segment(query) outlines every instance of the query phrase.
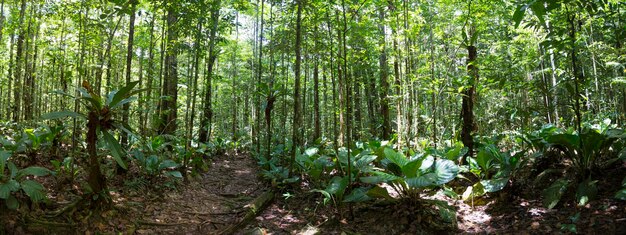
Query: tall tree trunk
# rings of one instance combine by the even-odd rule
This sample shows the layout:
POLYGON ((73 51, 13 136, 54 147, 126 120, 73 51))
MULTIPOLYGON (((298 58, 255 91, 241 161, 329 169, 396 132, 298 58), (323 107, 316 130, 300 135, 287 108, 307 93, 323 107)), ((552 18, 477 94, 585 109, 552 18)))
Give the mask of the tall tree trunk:
MULTIPOLYGON (((475 98, 475 87, 478 82, 479 77, 478 74, 478 67, 475 65, 477 57, 477 48, 473 45, 468 45, 466 49, 468 50, 467 70, 470 78, 469 87, 465 88, 463 92, 462 103, 461 118, 463 119, 462 131, 461 136, 463 144, 468 148, 468 152, 466 156, 470 157, 473 156, 474 148, 473 133, 475 129, 474 117, 473 110, 475 98)), ((470 35, 468 35, 468 38, 472 38, 471 34, 475 33, 473 26, 470 30, 470 35)), ((467 160, 464 158, 462 158, 463 165, 467 160)))
POLYGON ((313 103, 314 109, 314 128, 313 139, 314 141, 321 137, 321 120, 320 113, 319 80, 319 58, 316 58, 315 63, 313 78, 314 80, 314 88, 313 86, 314 92, 314 99, 313 103))
POLYGON ((389 99, 388 94, 389 90, 388 73, 387 58, 385 36, 385 26, 384 28, 385 14, 384 10, 381 6, 379 9, 379 22, 378 26, 379 30, 379 45, 381 49, 379 57, 380 76, 381 90, 381 98, 380 96, 381 103, 382 125, 382 138, 389 141, 391 134, 389 107, 389 99))
MULTIPOLYGON (((131 72, 132 64, 134 39, 135 23, 135 15, 137 0, 131 0, 130 5, 130 9, 129 26, 127 47, 125 76, 126 78, 126 85, 129 85, 131 81, 131 72)), ((127 103, 123 105, 123 112, 122 123, 129 124, 129 115, 130 105, 131 104, 127 103)), ((122 146, 127 146, 128 142, 129 135, 126 133, 121 134, 121 142, 122 146)))
POLYGON ((163 81, 163 89, 162 94, 165 98, 161 99, 160 105, 161 114, 160 118, 159 131, 160 134, 174 134, 177 128, 177 105, 178 91, 177 87, 178 81, 177 61, 178 47, 178 27, 176 24, 178 20, 177 12, 178 6, 172 6, 177 3, 171 2, 167 9, 167 50, 164 63, 165 69, 165 75, 163 81))
POLYGON ((25 15, 26 7, 26 0, 21 0, 21 4, 19 16, 19 22, 18 26, 19 28, 19 33, 17 41, 16 51, 15 58, 15 70, 13 71, 14 77, 14 93, 13 116, 13 122, 19 122, 20 120, 21 101, 22 97, 21 93, 22 89, 22 60, 24 45, 25 36, 26 32, 23 28, 23 24, 25 15))
POLYGON ((209 38, 209 49, 207 65, 207 70, 205 75, 206 79, 205 87, 206 91, 204 99, 203 117, 202 118, 200 127, 199 140, 201 142, 208 142, 210 139, 212 127, 213 112, 212 107, 212 84, 213 68, 217 57, 216 44, 218 30, 219 20, 219 12, 221 4, 221 0, 218 0, 213 3, 211 10, 211 26, 209 38))
POLYGON ((302 18, 303 0, 297 0, 297 8, 296 29, 295 52, 295 61, 294 70, 295 74, 294 93, 294 106, 292 142, 291 158, 289 170, 289 175, 292 175, 295 162, 295 158, 297 154, 298 149, 300 146, 300 139, 302 135, 301 125, 302 119, 302 114, 300 110, 300 82, 301 58, 302 22, 302 18))
POLYGON ((148 122, 151 119, 149 115, 152 113, 153 105, 152 103, 153 97, 152 93, 154 81, 154 49, 155 45, 154 32, 155 25, 156 15, 152 15, 150 22, 150 38, 148 52, 148 62, 147 67, 148 65, 147 74, 147 91, 146 98, 147 102, 139 106, 145 107, 146 111, 144 113, 144 122, 141 123, 141 132, 143 135, 147 135, 149 130, 150 130, 148 122))

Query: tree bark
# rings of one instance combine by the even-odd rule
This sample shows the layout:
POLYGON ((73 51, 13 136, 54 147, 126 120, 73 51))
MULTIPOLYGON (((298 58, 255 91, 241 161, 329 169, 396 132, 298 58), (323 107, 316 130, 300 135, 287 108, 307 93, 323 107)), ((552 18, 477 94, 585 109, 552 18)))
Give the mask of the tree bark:
POLYGON ((219 19, 219 12, 221 4, 221 0, 217 0, 213 5, 211 9, 211 26, 209 38, 209 54, 207 64, 205 89, 206 89, 204 100, 203 116, 200 127, 199 140, 201 142, 206 142, 210 141, 212 126, 213 113, 212 106, 212 84, 213 68, 217 57, 217 53, 215 48, 217 43, 217 38, 219 19))
MULTIPOLYGON (((129 85, 131 81, 131 73, 133 53, 134 38, 135 24, 135 15, 137 0, 131 0, 130 7, 129 27, 128 36, 127 48, 126 63, 125 78, 126 85, 129 85)), ((127 103, 123 105, 123 112, 122 123, 129 124, 129 115, 130 105, 131 104, 127 103)), ((121 133, 121 142, 122 146, 126 146, 128 143, 129 134, 125 133, 121 133)))
MULTIPOLYGON (((467 157, 472 157, 474 152, 473 132, 475 128, 473 111, 475 96, 475 86, 478 81, 478 69, 475 64, 477 57, 477 50, 474 45, 470 45, 466 47, 468 52, 467 69, 468 73, 470 76, 470 80, 469 87, 464 90, 462 100, 462 104, 461 117, 463 121, 461 137, 463 143, 468 149, 467 157)), ((463 164, 467 161, 464 157, 462 160, 463 164)))
POLYGON ((297 154, 298 149, 300 146, 300 140, 302 133, 300 126, 302 121, 302 114, 300 111, 300 86, 301 52, 301 44, 302 34, 301 30, 302 24, 302 18, 303 0, 297 0, 297 8, 296 29, 295 52, 295 61, 294 70, 295 74, 294 93, 294 115, 292 139, 293 145, 292 144, 291 160, 289 170, 289 176, 291 176, 293 172, 293 168, 295 163, 295 158, 297 154))
POLYGON ((26 0, 21 0, 21 4, 19 16, 19 23, 18 25, 19 29, 19 33, 17 41, 15 59, 15 70, 13 71, 14 77, 14 93, 13 116, 13 122, 20 122, 20 116, 22 93, 21 95, 22 87, 22 60, 24 45, 25 36, 26 32, 23 28, 23 24, 25 15, 26 7, 26 0))
POLYGON ((176 24, 178 20, 177 11, 177 7, 173 1, 169 7, 168 5, 167 14, 167 50, 164 63, 165 69, 165 75, 163 81, 163 89, 162 93, 164 97, 161 100, 159 105, 161 112, 159 127, 159 134, 174 134, 177 128, 176 118, 177 120, 177 105, 178 91, 177 87, 178 81, 177 61, 178 47, 178 29, 176 24))
POLYGON ((388 95, 389 89, 388 73, 387 58, 385 36, 385 29, 384 25, 385 15, 384 9, 381 7, 379 10, 379 19, 380 21, 378 26, 379 30, 379 45, 381 48, 379 59, 381 91, 381 98, 380 96, 381 103, 382 125, 382 138, 385 140, 389 140, 391 135, 391 130, 389 108, 389 99, 388 95))

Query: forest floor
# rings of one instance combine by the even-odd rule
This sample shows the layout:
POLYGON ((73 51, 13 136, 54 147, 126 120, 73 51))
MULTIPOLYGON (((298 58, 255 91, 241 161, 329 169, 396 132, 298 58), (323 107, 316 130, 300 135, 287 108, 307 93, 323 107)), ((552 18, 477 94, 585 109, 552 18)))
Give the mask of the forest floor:
MULTIPOLYGON (((440 194, 423 196, 426 198, 444 200, 457 209, 457 225, 442 222, 435 210, 417 203, 392 203, 376 202, 353 204, 351 210, 345 205, 339 208, 323 205, 321 194, 309 192, 306 185, 293 190, 285 189, 273 190, 258 176, 259 170, 256 162, 250 155, 231 153, 213 158, 209 171, 196 177, 186 184, 180 184, 174 189, 153 192, 146 188, 130 193, 112 193, 115 209, 97 214, 87 213, 69 218, 45 218, 46 208, 31 208, 26 212, 12 212, 0 207, 1 234, 99 234, 219 234, 229 230, 239 234, 474 234, 478 233, 521 234, 567 233, 574 231, 585 234, 626 234, 626 202, 612 199, 612 194, 599 192, 599 198, 584 207, 566 204, 550 210, 543 208, 536 192, 520 190, 513 192, 505 191, 490 198, 483 198, 467 203, 460 200, 453 200, 440 194), (250 209, 247 205, 268 191, 276 192, 274 200, 245 224, 241 223, 242 218, 250 209)), ((48 192, 55 198, 50 208, 59 207, 72 196, 58 195, 62 192, 48 192)), ((618 181, 624 177, 626 165, 607 173, 614 174, 618 181)), ((42 182, 46 185, 53 182, 42 182)))

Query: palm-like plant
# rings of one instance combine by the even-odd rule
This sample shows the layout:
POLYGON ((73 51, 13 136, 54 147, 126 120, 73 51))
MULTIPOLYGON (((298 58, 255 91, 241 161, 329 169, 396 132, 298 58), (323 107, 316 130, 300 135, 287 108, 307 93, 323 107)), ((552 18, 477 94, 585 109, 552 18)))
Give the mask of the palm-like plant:
POLYGON ((87 81, 83 81, 82 87, 78 89, 80 96, 74 97, 68 94, 62 94, 76 99, 86 107, 86 114, 69 111, 63 111, 50 113, 43 115, 43 119, 56 119, 68 117, 75 117, 87 119, 87 132, 86 136, 87 152, 89 156, 88 167, 89 174, 87 181, 93 195, 91 198, 95 200, 94 205, 108 205, 110 202, 106 185, 106 179, 101 170, 100 162, 100 158, 97 151, 97 145, 98 135, 101 135, 117 164, 126 170, 126 165, 123 159, 125 153, 121 146, 110 131, 115 130, 120 130, 132 135, 130 127, 125 123, 118 121, 113 118, 115 113, 121 110, 122 106, 136 99, 132 96, 143 90, 132 90, 139 82, 135 81, 120 89, 110 92, 106 97, 102 97, 94 92, 90 85, 87 81))

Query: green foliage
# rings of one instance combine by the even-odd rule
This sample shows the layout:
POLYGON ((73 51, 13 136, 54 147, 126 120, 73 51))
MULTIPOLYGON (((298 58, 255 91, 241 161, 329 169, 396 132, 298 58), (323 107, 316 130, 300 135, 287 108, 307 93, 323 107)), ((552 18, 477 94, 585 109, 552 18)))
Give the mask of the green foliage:
POLYGON ((14 194, 21 191, 25 193, 33 202, 38 202, 46 199, 44 188, 41 184, 26 177, 29 176, 45 176, 51 173, 48 169, 41 167, 33 166, 22 169, 18 169, 16 165, 12 162, 10 160, 12 153, 8 151, 4 150, 0 152, 0 199, 4 199, 8 208, 12 209, 16 209, 19 207, 19 203, 14 194))
POLYGON ((157 155, 152 153, 145 154, 145 153, 138 149, 134 149, 131 153, 132 158, 136 163, 141 171, 147 175, 147 176, 156 177, 161 175, 170 176, 178 178, 182 178, 182 175, 180 171, 176 170, 180 165, 172 160, 164 158, 162 154, 157 155))
MULTIPOLYGON (((602 123, 594 125, 587 124, 580 134, 571 130, 562 130, 551 126, 547 126, 536 132, 529 134, 527 141, 537 154, 533 155, 537 158, 552 158, 556 157, 555 153, 559 153, 572 162, 572 177, 560 179, 554 182, 551 186, 544 190, 544 206, 551 208, 557 205, 562 195, 566 192, 568 187, 577 185, 576 194, 576 200, 578 204, 584 205, 595 197, 597 193, 596 180, 591 180, 592 173, 598 172, 616 162, 626 160, 624 153, 626 142, 626 133, 610 124, 610 120, 607 120, 602 123)), ((553 171, 553 169, 548 169, 544 172, 553 171)))

